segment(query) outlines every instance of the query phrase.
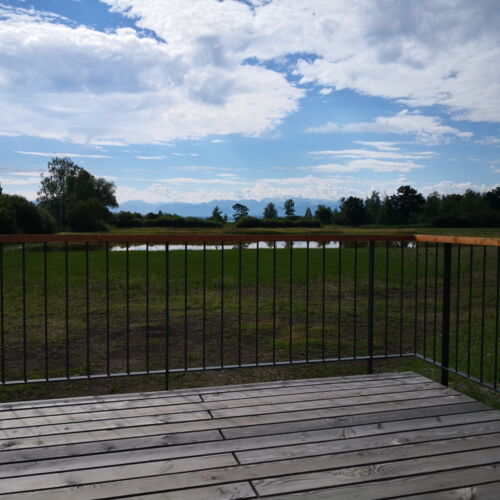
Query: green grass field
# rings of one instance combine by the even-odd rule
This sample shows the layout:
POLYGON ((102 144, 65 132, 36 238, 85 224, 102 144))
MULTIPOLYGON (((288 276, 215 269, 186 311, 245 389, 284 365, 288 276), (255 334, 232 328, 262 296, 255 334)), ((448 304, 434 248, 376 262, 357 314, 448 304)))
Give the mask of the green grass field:
MULTIPOLYGON (((44 253, 36 246, 27 245, 25 271, 26 293, 22 292, 22 255, 19 249, 7 247, 4 252, 4 317, 5 375, 8 380, 24 378, 24 335, 26 331, 27 378, 59 377, 67 374, 67 355, 70 376, 106 373, 109 352, 109 370, 114 372, 164 369, 167 331, 170 369, 219 365, 222 356, 225 364, 265 362, 309 359, 362 356, 367 354, 367 302, 368 250, 366 246, 322 249, 312 242, 308 257, 306 249, 296 248, 292 251, 292 277, 290 281, 290 249, 280 249, 275 252, 262 243, 258 253, 255 249, 243 249, 240 257, 239 249, 208 250, 205 255, 199 251, 148 251, 130 251, 128 279, 125 251, 109 252, 109 275, 106 281, 106 254, 102 248, 92 247, 88 253, 88 281, 87 276, 87 255, 81 246, 69 245, 67 289, 65 277, 65 254, 58 246, 47 253, 47 316, 44 299, 44 253), (168 311, 165 292, 168 280, 168 311), (106 324, 109 302, 109 330, 106 324)), ((440 360, 440 348, 442 269, 442 252, 436 257, 436 248, 420 245, 418 259, 415 248, 388 247, 383 243, 375 249, 374 353, 379 355, 415 352, 440 360)), ((483 248, 474 249, 471 269, 469 247, 461 250, 459 274, 456 248, 453 253, 451 366, 477 377, 481 376, 480 353, 483 357, 482 379, 491 383, 500 376, 495 371, 497 249, 491 247, 486 254, 486 277, 483 300, 483 248), (460 292, 457 296, 457 278, 460 274, 460 292)), ((163 382, 160 377, 137 377, 137 382, 72 382, 78 393, 95 392, 97 383, 108 391, 153 389, 163 382)), ((56 396, 67 392, 62 384, 52 383, 4 389, 3 399, 56 396)), ((290 373, 323 373, 331 368, 310 365, 292 368, 290 373)), ((174 374, 174 383, 185 386, 202 375, 174 374)), ((222 383, 220 371, 204 375, 206 384, 222 383)), ((461 383, 460 387, 474 391, 484 399, 496 399, 475 387, 461 383)), ((241 371, 227 371, 224 381, 236 381, 241 371)), ((397 360, 399 370, 419 362, 397 360)), ((349 364, 351 372, 365 369, 364 361, 355 367, 349 364)), ((377 361, 377 369, 384 369, 387 362, 377 361)), ((270 369, 259 367, 260 373, 271 373, 270 369)))

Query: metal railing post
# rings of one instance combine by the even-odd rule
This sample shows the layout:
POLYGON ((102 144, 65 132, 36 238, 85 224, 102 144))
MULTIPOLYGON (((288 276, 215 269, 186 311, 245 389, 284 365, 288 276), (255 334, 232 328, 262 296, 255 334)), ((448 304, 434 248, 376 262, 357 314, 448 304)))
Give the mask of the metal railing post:
POLYGON ((444 246, 443 293, 442 302, 442 339, 441 352, 441 384, 447 386, 449 373, 448 371, 449 363, 450 326, 450 311, 451 289, 451 243, 445 243, 444 246))
POLYGON ((368 354, 367 373, 369 374, 373 373, 373 327, 374 305, 374 269, 375 247, 375 241, 369 241, 369 251, 368 296, 368 354))

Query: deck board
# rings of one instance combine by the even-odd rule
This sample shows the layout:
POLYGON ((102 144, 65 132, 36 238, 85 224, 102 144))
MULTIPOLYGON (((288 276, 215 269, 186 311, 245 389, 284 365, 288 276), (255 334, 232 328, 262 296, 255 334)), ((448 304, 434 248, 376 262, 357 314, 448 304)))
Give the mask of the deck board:
POLYGON ((289 381, 172 391, 0 404, 0 498, 81 499, 119 497, 178 499, 281 498, 385 498, 411 495, 415 498, 492 498, 500 482, 500 412, 417 374, 400 373, 289 381))

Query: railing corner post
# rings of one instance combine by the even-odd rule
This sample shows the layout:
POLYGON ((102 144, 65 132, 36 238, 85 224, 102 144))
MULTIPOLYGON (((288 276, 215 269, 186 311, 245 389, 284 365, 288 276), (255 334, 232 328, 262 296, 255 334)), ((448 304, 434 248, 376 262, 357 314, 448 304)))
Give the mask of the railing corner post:
POLYGON ((368 282, 368 352, 367 373, 372 375, 373 371, 373 328, 374 306, 374 275, 375 245, 375 241, 369 241, 368 282))
POLYGON ((445 243, 444 248, 443 286, 442 307, 442 334, 441 357, 441 384, 447 386, 448 386, 449 373, 449 355, 450 333, 450 310, 451 288, 451 243, 445 243))

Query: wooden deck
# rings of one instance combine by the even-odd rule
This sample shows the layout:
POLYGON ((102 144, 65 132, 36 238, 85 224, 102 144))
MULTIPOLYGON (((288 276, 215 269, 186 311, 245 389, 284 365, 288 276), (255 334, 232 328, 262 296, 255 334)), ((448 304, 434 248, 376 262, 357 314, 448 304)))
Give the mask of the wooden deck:
POLYGON ((401 497, 435 499, 500 498, 500 412, 414 373, 394 373, 336 378, 315 379, 138 394, 27 402, 0 405, 0 499, 41 498, 55 500, 128 497, 154 499, 198 500, 247 498, 368 499, 401 497))

